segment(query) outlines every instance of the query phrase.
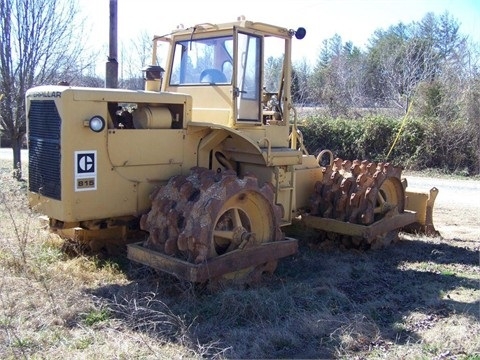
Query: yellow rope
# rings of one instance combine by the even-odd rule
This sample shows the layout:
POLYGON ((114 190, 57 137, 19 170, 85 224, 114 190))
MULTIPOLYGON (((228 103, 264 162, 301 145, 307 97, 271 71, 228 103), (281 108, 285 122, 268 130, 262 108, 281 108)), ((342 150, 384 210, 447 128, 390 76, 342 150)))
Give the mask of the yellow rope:
POLYGON ((413 100, 412 100, 409 105, 407 109, 407 111, 402 121, 400 128, 390 149, 386 157, 385 161, 387 161, 389 157, 400 137, 402 131, 406 123, 407 118, 410 112, 411 107, 413 102, 413 100))

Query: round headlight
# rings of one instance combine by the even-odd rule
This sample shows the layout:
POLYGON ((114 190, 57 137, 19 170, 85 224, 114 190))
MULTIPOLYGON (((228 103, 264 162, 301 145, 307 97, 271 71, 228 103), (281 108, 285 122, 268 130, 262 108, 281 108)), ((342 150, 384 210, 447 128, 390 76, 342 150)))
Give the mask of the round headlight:
POLYGON ((104 119, 100 116, 93 116, 89 121, 89 126, 92 131, 97 132, 101 132, 105 127, 105 123, 104 119))

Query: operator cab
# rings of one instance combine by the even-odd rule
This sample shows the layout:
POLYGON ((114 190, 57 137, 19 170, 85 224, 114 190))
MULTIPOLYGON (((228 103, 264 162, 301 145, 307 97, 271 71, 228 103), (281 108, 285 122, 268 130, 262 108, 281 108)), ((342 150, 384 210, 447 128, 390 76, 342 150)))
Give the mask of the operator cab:
POLYGON ((241 18, 238 22, 218 25, 206 24, 197 25, 192 28, 176 30, 170 37, 159 37, 154 40, 167 41, 172 44, 163 82, 162 90, 169 92, 177 92, 189 94, 193 99, 192 119, 196 122, 215 123, 229 127, 262 126, 271 122, 288 124, 288 107, 290 103, 290 84, 291 72, 290 63, 291 37, 303 38, 305 31, 302 27, 296 31, 264 24, 251 22, 241 18))

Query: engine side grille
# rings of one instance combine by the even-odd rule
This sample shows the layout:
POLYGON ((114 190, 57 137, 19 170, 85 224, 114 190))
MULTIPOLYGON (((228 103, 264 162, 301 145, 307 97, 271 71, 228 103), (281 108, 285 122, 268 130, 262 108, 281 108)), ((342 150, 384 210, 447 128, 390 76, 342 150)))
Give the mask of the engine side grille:
POLYGON ((29 127, 28 143, 29 149, 29 190, 54 199, 61 200, 61 176, 60 163, 61 157, 60 153, 61 127, 61 120, 54 101, 52 100, 34 100, 31 103, 28 115, 29 127))

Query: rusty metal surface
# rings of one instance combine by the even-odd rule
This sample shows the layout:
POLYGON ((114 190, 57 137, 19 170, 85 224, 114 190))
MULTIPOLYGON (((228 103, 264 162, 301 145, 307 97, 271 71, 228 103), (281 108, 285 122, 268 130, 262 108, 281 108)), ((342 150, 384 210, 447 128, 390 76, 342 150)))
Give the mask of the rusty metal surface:
POLYGON ((356 160, 352 161, 336 158, 331 165, 323 168, 323 180, 316 183, 311 200, 311 214, 317 216, 366 225, 374 222, 376 213, 386 213, 395 206, 401 213, 404 208, 404 194, 400 179, 402 169, 387 163, 378 163, 356 160), (379 199, 382 195, 382 187, 387 185, 399 194, 393 193, 394 203, 388 203, 389 199, 379 199), (392 184, 398 180, 398 185, 392 184))
POLYGON ((338 158, 334 159, 332 155, 329 166, 322 168, 323 175, 322 180, 316 183, 310 201, 310 216, 305 216, 303 221, 307 225, 326 232, 338 234, 351 237, 357 245, 365 245, 379 247, 397 238, 398 229, 415 221, 415 213, 404 213, 405 205, 405 190, 401 181, 402 168, 394 166, 389 163, 376 163, 357 160, 351 161, 338 158))
POLYGON ((368 241, 374 238, 392 230, 401 228, 407 225, 414 223, 416 218, 416 213, 407 211, 403 213, 393 215, 390 217, 386 217, 369 225, 364 225, 345 222, 333 219, 319 217, 310 215, 302 216, 302 221, 306 226, 320 230, 346 235, 361 237, 368 241))
POLYGON ((264 243, 258 246, 245 249, 238 249, 220 256, 210 259, 199 264, 196 264, 179 259, 145 247, 143 242, 127 245, 127 257, 131 260, 146 265, 150 266, 156 269, 173 275, 188 281, 201 283, 219 276, 246 268, 263 264, 277 259, 295 254, 298 250, 298 244, 297 239, 287 238, 284 240, 264 243))
MULTIPOLYGON (((258 248, 258 245, 282 240, 284 236, 280 229, 282 215, 282 208, 274 203, 274 190, 270 184, 259 185, 256 177, 249 173, 239 179, 235 171, 229 170, 219 173, 203 168, 196 167, 186 176, 181 175, 171 178, 169 182, 152 195, 152 209, 148 214, 143 216, 140 222, 140 227, 150 233, 144 247, 194 264, 211 263, 212 259, 239 249, 258 248)), ((235 256, 243 256, 238 251, 230 259, 234 264, 235 256)), ((232 270, 229 268, 219 269, 220 273, 232 270)), ((255 261, 254 252, 249 251, 255 261)), ((280 257, 274 254, 273 259, 280 257)), ((210 270, 215 265, 209 265, 210 270)))

